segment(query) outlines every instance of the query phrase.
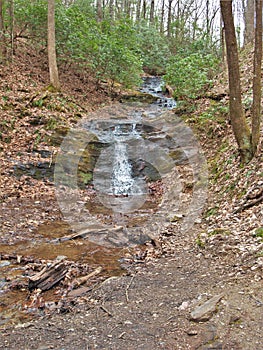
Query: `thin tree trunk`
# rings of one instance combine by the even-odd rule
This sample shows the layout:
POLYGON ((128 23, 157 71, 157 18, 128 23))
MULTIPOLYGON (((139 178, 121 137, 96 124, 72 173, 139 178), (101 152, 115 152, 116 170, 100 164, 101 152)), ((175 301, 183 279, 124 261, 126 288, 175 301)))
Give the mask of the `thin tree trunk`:
POLYGON ((10 25, 9 23, 10 29, 10 58, 9 58, 11 62, 13 61, 14 49, 14 1, 12 0, 10 0, 9 5, 9 11, 10 25))
POLYGON ((254 39, 254 24, 255 4, 255 0, 247 0, 247 4, 245 8, 245 24, 244 41, 244 45, 246 45, 250 43, 253 43, 254 39))
POLYGON ((168 12, 167 27, 167 36, 170 37, 171 35, 171 28, 172 12, 172 1, 174 0, 169 0, 168 5, 168 12))
POLYGON ((60 90, 60 85, 58 73, 56 54, 55 43, 55 0, 48 0, 48 55, 49 67, 50 79, 50 83, 53 88, 58 91, 60 90))
POLYGON ((126 18, 130 19, 131 15, 131 1, 129 0, 125 0, 124 3, 124 9, 126 16, 126 18))
POLYGON ((164 16, 165 10, 164 12, 165 8, 165 0, 162 0, 161 16, 160 23, 160 33, 163 34, 164 32, 164 16))
POLYGON ((138 22, 140 21, 141 9, 141 0, 137 0, 136 13, 136 21, 138 22))
POLYGON ((253 154, 256 153, 260 137, 260 130, 261 108, 261 77, 262 55, 262 0, 256 0, 256 18, 255 41, 254 64, 253 91, 253 95, 252 118, 252 144, 253 154))
POLYGON ((208 39, 210 32, 210 22, 209 13, 209 9, 210 3, 209 5, 209 0, 206 0, 206 36, 208 39))
POLYGON ((151 0, 150 13, 150 23, 152 24, 154 21, 154 9, 155 7, 154 0, 151 0))
POLYGON ((102 7, 102 2, 101 0, 97 0, 97 22, 101 22, 103 18, 102 7))
POLYGON ((253 157, 250 131, 246 121, 242 105, 241 96, 240 76, 239 67, 239 62, 235 30, 232 9, 232 0, 221 0, 220 3, 223 21, 224 21, 225 35, 227 56, 229 84, 230 110, 230 116, 232 128, 238 145, 242 163, 248 163, 253 157))
POLYGON ((114 0, 110 0, 109 3, 109 12, 110 18, 113 22, 114 18, 114 0))
POLYGON ((143 18, 145 21, 146 17, 146 13, 147 9, 146 0, 143 0, 143 18))
POLYGON ((3 8, 3 0, 0 0, 0 62, 5 62, 6 58, 6 45, 4 29, 4 25, 3 8))
POLYGON ((223 69, 225 66, 226 60, 225 62, 226 57, 225 48, 225 30, 223 21, 222 16, 222 14, 220 14, 220 24, 221 22, 220 28, 220 32, 221 48, 221 53, 222 65, 223 69))

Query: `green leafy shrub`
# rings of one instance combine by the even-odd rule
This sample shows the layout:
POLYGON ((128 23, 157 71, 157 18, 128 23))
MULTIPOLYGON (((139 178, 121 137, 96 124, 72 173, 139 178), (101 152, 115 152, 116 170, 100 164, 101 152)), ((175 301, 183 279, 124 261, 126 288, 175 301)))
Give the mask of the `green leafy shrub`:
POLYGON ((214 55, 208 54, 204 55, 200 53, 193 53, 185 57, 178 55, 172 57, 168 65, 166 74, 164 77, 165 81, 174 88, 174 98, 179 99, 191 98, 193 99, 203 94, 206 89, 212 84, 212 80, 213 73, 217 66, 217 59, 214 55))
POLYGON ((40 46, 46 43, 47 29, 47 1, 43 0, 28 1, 20 0, 14 0, 14 9, 15 25, 19 30, 20 35, 25 35, 29 37, 32 42, 36 45, 40 46))
POLYGON ((112 83, 117 82, 129 87, 130 86, 137 85, 140 81, 140 75, 142 72, 142 62, 138 53, 137 44, 136 33, 131 24, 123 21, 115 21, 114 26, 108 20, 98 23, 90 12, 88 18, 86 13, 81 11, 80 7, 72 6, 59 16, 59 20, 57 24, 57 44, 60 60, 65 60, 67 63, 70 58, 74 64, 78 64, 82 70, 86 70, 96 77, 99 84, 102 81, 106 80, 112 83))
POLYGON ((171 56, 171 52, 169 47, 167 38, 160 34, 158 30, 153 26, 147 26, 143 24, 138 27, 137 39, 138 41, 140 54, 142 58, 143 64, 143 69, 148 72, 155 75, 165 74, 167 64, 171 56))

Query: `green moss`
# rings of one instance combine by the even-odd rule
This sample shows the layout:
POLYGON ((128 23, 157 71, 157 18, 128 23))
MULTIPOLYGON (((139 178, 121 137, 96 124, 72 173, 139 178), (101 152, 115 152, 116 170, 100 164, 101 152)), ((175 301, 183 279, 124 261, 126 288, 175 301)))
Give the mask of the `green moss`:
POLYGON ((170 217, 170 222, 178 222, 182 220, 182 217, 176 215, 174 216, 171 218, 170 217))
POLYGON ((200 237, 202 236, 198 235, 195 241, 196 243, 200 248, 204 248, 205 246, 205 241, 200 237))
POLYGON ((93 177, 92 174, 93 173, 89 173, 79 172, 79 174, 81 181, 82 182, 86 185, 90 183, 91 182, 93 177))
POLYGON ((47 86, 46 89, 48 92, 53 93, 60 92, 60 89, 55 88, 52 84, 51 84, 47 86))
POLYGON ((206 218, 217 214, 219 208, 217 206, 215 207, 209 208, 206 212, 204 216, 206 217, 206 218))
POLYGON ((224 228, 218 228, 214 229, 211 233, 210 231, 208 234, 209 237, 217 235, 230 235, 231 233, 230 231, 224 228))
POLYGON ((259 227, 261 228, 257 228, 255 231, 255 235, 256 237, 260 237, 263 238, 263 227, 259 227))

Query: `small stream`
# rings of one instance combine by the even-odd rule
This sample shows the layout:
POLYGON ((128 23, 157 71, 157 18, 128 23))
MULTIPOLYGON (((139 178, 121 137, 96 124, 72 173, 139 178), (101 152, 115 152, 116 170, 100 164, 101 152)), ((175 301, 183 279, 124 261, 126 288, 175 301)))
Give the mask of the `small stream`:
MULTIPOLYGON (((176 101, 164 95, 162 81, 159 77, 143 78, 141 93, 154 95, 154 102, 150 105, 139 101, 123 103, 117 106, 108 107, 93 113, 89 119, 81 121, 80 127, 67 134, 61 145, 61 153, 57 158, 56 164, 47 162, 36 164, 18 164, 14 166, 14 176, 19 177, 23 175, 31 176, 37 179, 47 179, 55 182, 57 189, 57 197, 65 222, 50 222, 40 226, 35 233, 42 238, 34 242, 25 242, 12 246, 0 246, 0 253, 7 253, 20 256, 30 256, 36 259, 52 260, 59 256, 64 256, 69 260, 82 263, 87 263, 94 267, 102 265, 105 276, 121 275, 124 271, 121 262, 123 255, 134 245, 144 243, 152 239, 152 234, 158 234, 164 225, 169 224, 171 217, 175 216, 180 209, 179 197, 182 189, 178 173, 173 170, 178 165, 189 164, 189 159, 196 156, 192 146, 189 131, 184 129, 171 110, 176 106, 176 101), (58 239, 74 232, 89 232, 94 226, 98 230, 87 235, 83 238, 62 242, 58 239), (178 141, 178 134, 183 139, 182 143, 178 141)), ((0 307, 0 326, 6 324, 13 318, 20 320, 29 317, 23 309, 26 291, 8 289, 9 282, 18 278, 24 281, 29 277, 24 274, 25 268, 14 261, 5 260, 0 262, 0 293, 2 300, 0 307)))

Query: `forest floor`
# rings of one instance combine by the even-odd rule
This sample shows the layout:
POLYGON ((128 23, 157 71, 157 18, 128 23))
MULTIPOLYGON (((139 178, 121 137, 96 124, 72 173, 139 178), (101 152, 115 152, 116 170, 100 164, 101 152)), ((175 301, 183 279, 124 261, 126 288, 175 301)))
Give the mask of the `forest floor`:
MULTIPOLYGON (((56 130, 66 130, 91 113, 106 105, 118 104, 118 98, 109 96, 106 85, 98 88, 92 79, 71 69, 61 70, 62 93, 47 93, 45 88, 48 80, 48 71, 45 57, 31 54, 16 54, 13 65, 0 68, 0 147, 1 161, 0 184, 0 222, 1 226, 0 247, 0 267, 3 271, 0 276, 0 349, 55 349, 60 350, 83 349, 142 350, 163 349, 210 349, 257 350, 262 348, 263 304, 262 274, 263 260, 263 228, 262 189, 263 181, 262 158, 262 136, 258 154, 249 165, 240 168, 238 153, 227 116, 227 84, 223 74, 207 97, 194 102, 191 110, 180 107, 176 111, 195 132, 207 161, 209 174, 207 201, 201 218, 195 222, 190 232, 180 233, 180 220, 173 222, 153 241, 145 245, 127 249, 116 249, 92 247, 93 251, 100 249, 98 259, 94 258, 91 265, 79 258, 86 248, 83 238, 75 241, 66 249, 77 252, 74 261, 67 261, 67 278, 52 288, 45 295, 40 289, 28 291, 28 278, 45 266, 50 266, 58 256, 68 255, 58 248, 46 255, 38 247, 51 239, 54 232, 57 238, 69 233, 68 228, 63 222, 52 181, 46 178, 38 178, 23 174, 19 177, 15 173, 16 165, 26 164, 52 163, 58 148, 53 136, 56 130), (91 275, 101 264, 101 255, 107 255, 101 267, 107 271, 102 275, 100 270, 91 275), (80 276, 91 274, 85 283, 80 282, 80 276), (213 97, 220 95, 220 102, 213 97)), ((249 119, 252 73, 249 55, 244 55, 241 68, 246 114, 249 119)))

